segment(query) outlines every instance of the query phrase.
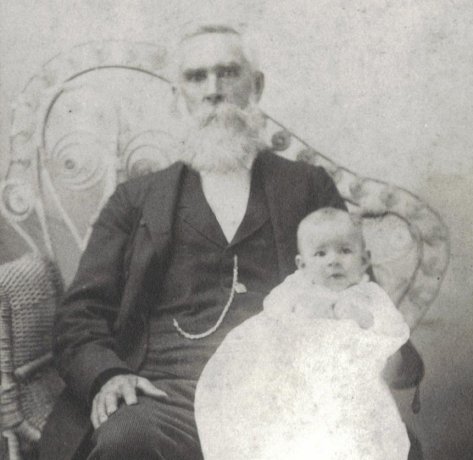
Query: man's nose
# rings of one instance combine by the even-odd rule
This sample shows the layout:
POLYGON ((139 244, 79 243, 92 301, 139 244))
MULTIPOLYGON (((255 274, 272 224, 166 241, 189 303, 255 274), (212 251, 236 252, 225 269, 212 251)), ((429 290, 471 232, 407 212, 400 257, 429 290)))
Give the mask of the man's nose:
POLYGON ((217 75, 210 73, 207 79, 207 83, 206 94, 204 98, 205 101, 213 105, 216 105, 224 101, 224 96, 221 90, 221 86, 217 75))
POLYGON ((206 95, 204 99, 212 105, 216 105, 222 102, 223 102, 224 98, 222 94, 218 93, 214 93, 212 94, 206 95))

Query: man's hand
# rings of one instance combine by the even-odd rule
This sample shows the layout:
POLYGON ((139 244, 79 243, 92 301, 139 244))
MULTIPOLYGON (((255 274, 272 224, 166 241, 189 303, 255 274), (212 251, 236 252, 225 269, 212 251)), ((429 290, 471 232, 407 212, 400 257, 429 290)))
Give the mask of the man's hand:
POLYGON ((102 387, 93 400, 91 414, 90 418, 95 429, 107 420, 109 416, 116 411, 120 402, 123 401, 128 405, 132 405, 137 403, 137 392, 158 399, 167 398, 168 396, 165 392, 155 387, 150 381, 145 378, 130 374, 124 375, 117 375, 109 379, 102 387))

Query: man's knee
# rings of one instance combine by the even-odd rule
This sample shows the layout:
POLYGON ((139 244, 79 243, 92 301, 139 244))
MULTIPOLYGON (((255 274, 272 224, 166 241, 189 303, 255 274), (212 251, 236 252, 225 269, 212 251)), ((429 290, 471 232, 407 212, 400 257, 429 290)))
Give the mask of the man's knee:
POLYGON ((90 460, 118 459, 161 460, 195 460, 202 458, 194 422, 190 424, 189 419, 193 419, 193 414, 181 413, 179 408, 160 403, 140 396, 138 405, 123 406, 95 431, 92 438, 94 446, 89 457, 90 460))
POLYGON ((158 426, 152 426, 146 419, 141 417, 134 410, 120 410, 114 414, 94 432, 93 441, 95 445, 89 458, 90 460, 119 459, 165 460, 160 451, 159 441, 162 437, 158 426))

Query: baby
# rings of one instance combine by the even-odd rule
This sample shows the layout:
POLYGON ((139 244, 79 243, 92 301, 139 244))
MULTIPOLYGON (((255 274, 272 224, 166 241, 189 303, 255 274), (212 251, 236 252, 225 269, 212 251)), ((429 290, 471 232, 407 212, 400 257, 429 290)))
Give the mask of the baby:
POLYGON ((195 405, 196 420, 205 460, 309 460, 360 459, 381 460, 407 460, 409 448, 408 436, 388 387, 381 376, 388 357, 395 353, 409 337, 409 328, 385 292, 376 283, 370 282, 365 272, 371 263, 364 241, 360 221, 340 209, 324 208, 309 215, 300 223, 297 236, 299 253, 296 257, 297 271, 288 277, 265 298, 263 312, 249 319, 230 332, 206 366, 197 385, 195 405))

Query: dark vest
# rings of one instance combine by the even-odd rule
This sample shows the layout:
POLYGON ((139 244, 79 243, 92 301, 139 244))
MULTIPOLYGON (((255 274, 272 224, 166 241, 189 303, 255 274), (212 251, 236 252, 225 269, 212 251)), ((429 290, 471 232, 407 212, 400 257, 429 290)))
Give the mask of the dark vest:
POLYGON ((150 331, 147 355, 139 374, 153 380, 173 377, 197 380, 205 364, 228 332, 243 321, 261 311, 263 298, 279 281, 278 263, 271 222, 259 169, 255 167, 252 174, 249 200, 245 216, 232 241, 228 243, 217 220, 204 196, 198 174, 190 170, 185 170, 173 232, 173 245, 163 280, 155 294, 150 319, 150 331), (238 259, 238 281, 245 286, 246 292, 236 294, 222 323, 215 332, 204 338, 193 340, 185 337, 179 333, 173 324, 174 318, 185 332, 200 334, 215 325, 230 296, 233 277, 235 254, 238 259))

